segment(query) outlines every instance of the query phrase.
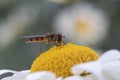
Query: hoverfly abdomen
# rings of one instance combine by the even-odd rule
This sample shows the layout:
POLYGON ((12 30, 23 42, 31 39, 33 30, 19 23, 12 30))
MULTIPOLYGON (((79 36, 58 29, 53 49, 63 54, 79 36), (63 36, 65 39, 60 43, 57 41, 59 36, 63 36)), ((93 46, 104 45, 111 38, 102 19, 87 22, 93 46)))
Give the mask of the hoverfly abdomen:
POLYGON ((31 43, 35 41, 35 38, 30 38, 26 40, 26 43, 31 43))
POLYGON ((27 43, 40 42, 47 40, 45 39, 47 38, 43 35, 38 35, 34 36, 24 36, 21 38, 25 38, 27 43))

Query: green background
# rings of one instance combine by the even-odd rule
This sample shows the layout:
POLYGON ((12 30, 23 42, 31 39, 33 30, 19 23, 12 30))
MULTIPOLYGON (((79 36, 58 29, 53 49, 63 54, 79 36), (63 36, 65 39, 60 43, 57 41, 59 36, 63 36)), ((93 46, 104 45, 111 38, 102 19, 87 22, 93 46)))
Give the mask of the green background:
MULTIPOLYGON (((49 32, 53 32, 52 21, 54 17, 58 12, 66 7, 68 7, 76 2, 65 4, 61 4, 50 2, 43 0, 6 0, 7 1, 3 4, 0 4, 0 22, 4 22, 8 17, 11 12, 25 6, 26 11, 28 7, 29 10, 30 8, 30 11, 34 9, 36 11, 38 11, 37 14, 38 15, 35 21, 27 26, 30 26, 26 28, 18 35, 17 35, 15 40, 6 47, 4 47, 4 48, 0 46, 0 69, 4 69, 21 70, 28 69, 30 68, 33 61, 39 54, 40 50, 40 43, 26 44, 24 40, 20 38, 22 37, 20 36, 26 35, 33 34, 31 35, 39 34, 43 34, 49 32)), ((97 45, 97 49, 99 49, 103 51, 103 52, 108 50, 111 49, 120 49, 120 0, 80 0, 80 1, 78 0, 77 3, 80 2, 88 2, 93 4, 105 11, 109 17, 110 25, 108 37, 98 46, 97 45)), ((48 45, 46 45, 43 51, 47 50, 50 46, 48 45)), ((0 3, 3 1, 5 0, 1 0, 0 3)))

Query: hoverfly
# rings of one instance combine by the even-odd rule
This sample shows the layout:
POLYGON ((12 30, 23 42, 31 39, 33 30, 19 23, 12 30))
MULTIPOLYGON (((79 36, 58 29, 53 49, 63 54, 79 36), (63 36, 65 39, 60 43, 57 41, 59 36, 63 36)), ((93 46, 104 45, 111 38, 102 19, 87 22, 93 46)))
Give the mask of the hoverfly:
MULTIPOLYGON (((57 42, 59 46, 63 45, 63 43, 62 42, 65 37, 65 36, 62 35, 58 33, 47 33, 43 35, 37 35, 27 36, 23 36, 21 37, 26 39, 26 43, 33 43, 38 42, 42 42, 46 44, 51 44, 55 45, 57 42)), ((40 47, 40 51, 41 53, 42 44, 40 47)))

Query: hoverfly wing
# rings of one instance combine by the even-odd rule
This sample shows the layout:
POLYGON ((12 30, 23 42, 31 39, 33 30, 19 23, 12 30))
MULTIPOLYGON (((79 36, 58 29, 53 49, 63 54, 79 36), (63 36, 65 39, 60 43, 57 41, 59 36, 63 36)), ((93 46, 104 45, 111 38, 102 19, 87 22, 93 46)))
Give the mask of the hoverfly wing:
POLYGON ((22 36, 21 38, 26 38, 24 39, 35 37, 45 37, 45 35, 30 35, 26 36, 22 36))
POLYGON ((46 36, 44 35, 30 35, 28 36, 22 36, 22 38, 26 39, 26 43, 41 42, 46 40, 46 36))

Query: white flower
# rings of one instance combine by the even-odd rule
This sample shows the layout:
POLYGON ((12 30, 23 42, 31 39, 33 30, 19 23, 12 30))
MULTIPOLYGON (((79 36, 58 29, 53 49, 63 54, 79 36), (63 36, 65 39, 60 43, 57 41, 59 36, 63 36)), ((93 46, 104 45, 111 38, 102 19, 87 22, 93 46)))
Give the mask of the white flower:
POLYGON ((83 78, 79 76, 70 76, 70 77, 63 79, 66 80, 83 80, 83 78))
POLYGON ((13 73, 13 76, 11 76, 1 79, 4 80, 25 80, 25 78, 29 73, 30 71, 29 70, 19 71, 19 72, 11 70, 0 70, 0 75, 4 74, 5 73, 9 73, 7 72, 13 73))
POLYGON ((113 61, 112 62, 108 62, 108 63, 104 65, 103 71, 105 76, 108 80, 120 80, 120 75, 119 77, 120 73, 120 58, 119 60, 113 61))
MULTIPOLYGON (((75 65, 72 69, 72 73, 75 75, 81 75, 85 73, 89 74, 87 76, 87 79, 89 76, 89 79, 88 80, 120 80, 119 78, 120 72, 120 51, 116 50, 111 50, 105 53, 97 60, 93 62, 89 62, 77 65, 75 65)), ((85 80, 87 80, 86 78, 86 76, 83 76, 85 80)))
POLYGON ((53 21, 54 30, 57 32, 61 33, 66 36, 68 37, 66 38, 72 42, 79 44, 88 45, 92 45, 96 44, 100 42, 106 37, 108 29, 108 22, 107 17, 104 12, 92 5, 87 3, 85 4, 86 3, 81 4, 83 3, 79 4, 77 4, 70 7, 67 7, 67 8, 60 12, 59 13, 55 18, 54 23, 53 21))
POLYGON ((60 77, 55 80, 63 80, 63 77, 60 77))
POLYGON ((36 72, 27 76, 26 79, 27 80, 55 80, 56 78, 54 74, 50 72, 45 71, 43 72, 36 72))
POLYGON ((0 75, 2 75, 2 74, 10 72, 14 74, 13 75, 2 79, 3 80, 62 80, 61 76, 60 78, 56 78, 56 76, 52 73, 47 71, 43 71, 31 73, 30 72, 29 70, 20 71, 6 70, 0 70, 0 75))
POLYGON ((116 50, 110 50, 106 52, 99 58, 99 60, 98 61, 102 63, 105 63, 110 62, 115 60, 119 60, 120 58, 120 51, 116 50))
POLYGON ((111 50, 106 52, 98 59, 98 60, 90 62, 82 63, 83 64, 78 64, 72 67, 71 71, 73 75, 74 76, 69 76, 65 78, 62 78, 62 76, 58 78, 56 78, 55 74, 51 72, 45 71, 41 71, 32 73, 31 74, 29 70, 20 71, 4 70, 0 70, 0 75, 2 75, 2 74, 10 72, 14 74, 13 75, 8 77, 6 77, 0 80, 120 80, 119 78, 120 72, 120 51, 116 50, 111 50))

